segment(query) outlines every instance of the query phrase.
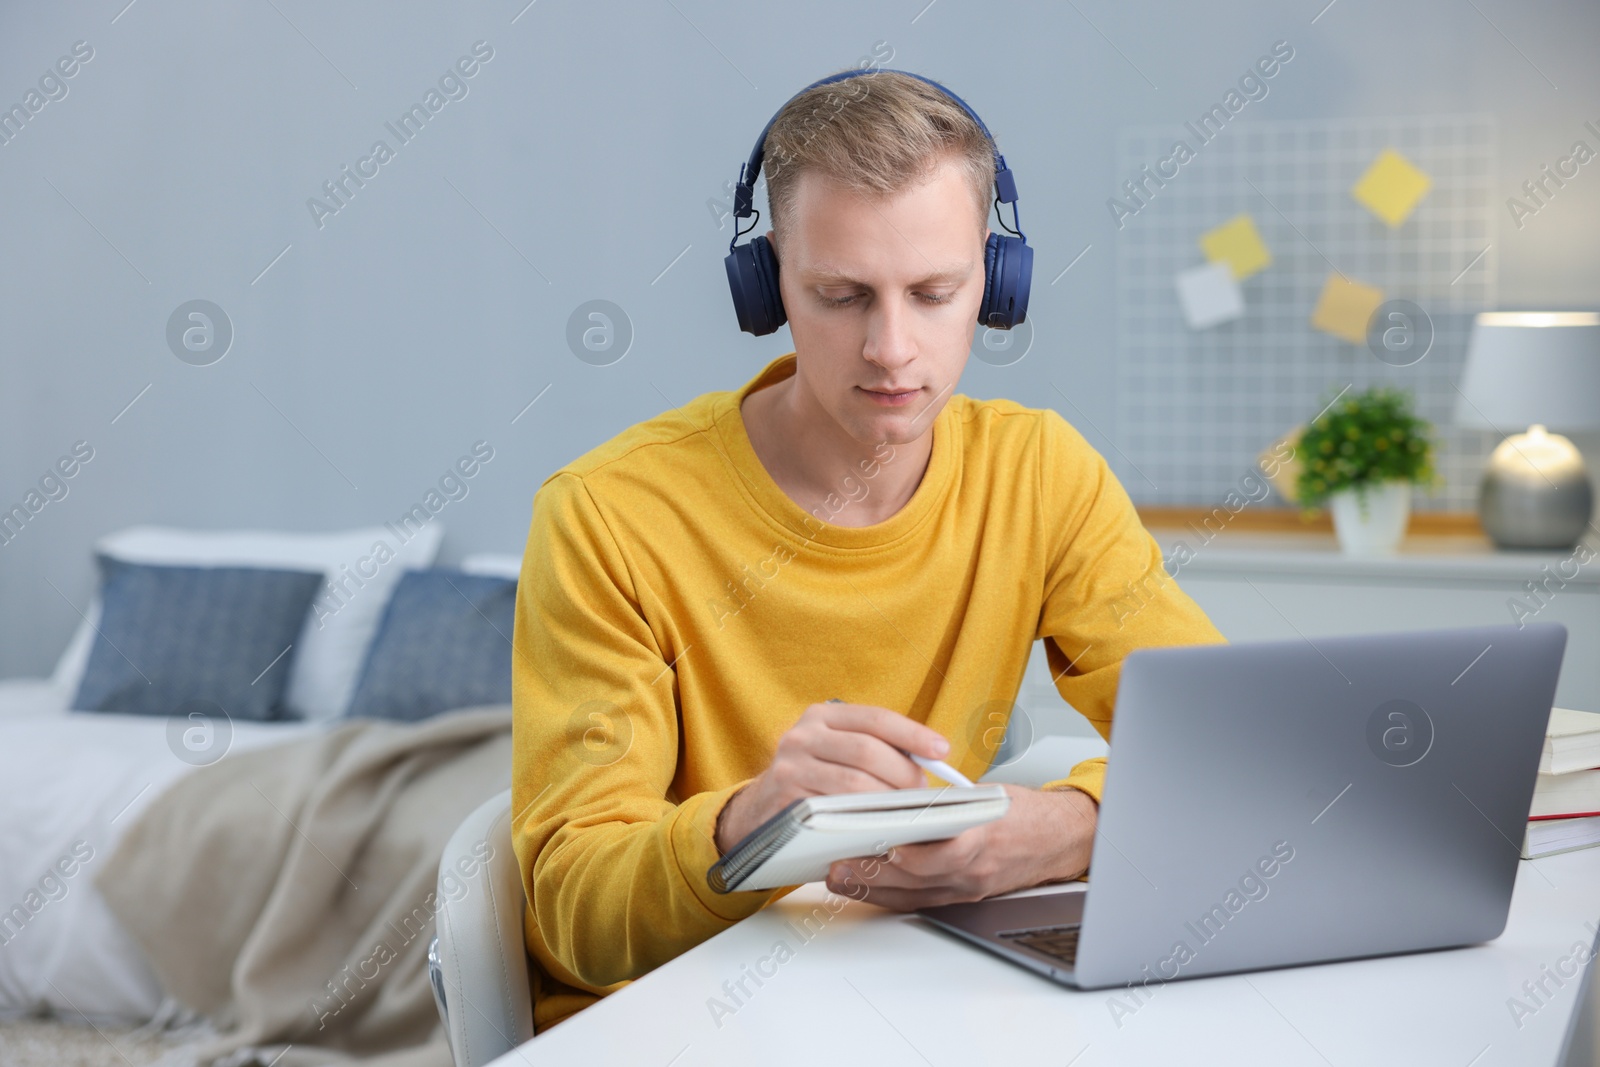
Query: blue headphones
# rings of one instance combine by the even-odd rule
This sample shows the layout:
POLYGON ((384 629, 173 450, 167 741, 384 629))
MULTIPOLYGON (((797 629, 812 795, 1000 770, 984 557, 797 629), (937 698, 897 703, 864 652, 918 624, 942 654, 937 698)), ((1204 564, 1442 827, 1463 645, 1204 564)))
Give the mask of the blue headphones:
MULTIPOLYGON (((985 253, 985 288, 976 321, 991 328, 1009 329, 1025 321, 1031 283, 1033 252, 1021 231, 1014 177, 995 147, 995 174, 996 204, 1012 204, 1014 229, 999 221, 1008 234, 990 233, 985 253)), ((738 238, 756 227, 740 231, 736 222, 725 265, 740 329, 757 336, 772 333, 787 321, 778 284, 779 265, 768 238, 759 235, 746 245, 735 248, 738 238)), ((743 164, 735 191, 733 216, 738 220, 752 216, 753 189, 762 163, 766 138, 777 115, 762 130, 748 161, 743 164)), ((888 71, 907 75, 935 87, 955 101, 994 143, 984 123, 960 97, 930 79, 904 71, 888 71)), ((810 89, 871 72, 867 70, 854 70, 821 79, 797 93, 797 97, 810 89)))

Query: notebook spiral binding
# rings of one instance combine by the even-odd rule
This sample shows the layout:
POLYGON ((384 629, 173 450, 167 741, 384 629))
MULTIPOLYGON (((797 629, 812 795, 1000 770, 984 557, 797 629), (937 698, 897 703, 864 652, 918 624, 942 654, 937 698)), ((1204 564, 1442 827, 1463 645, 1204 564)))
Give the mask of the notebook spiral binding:
POLYGON ((708 885, 719 894, 735 891, 745 878, 796 836, 801 830, 801 820, 790 818, 792 812, 806 801, 804 797, 792 802, 750 835, 744 843, 722 858, 707 871, 708 885))

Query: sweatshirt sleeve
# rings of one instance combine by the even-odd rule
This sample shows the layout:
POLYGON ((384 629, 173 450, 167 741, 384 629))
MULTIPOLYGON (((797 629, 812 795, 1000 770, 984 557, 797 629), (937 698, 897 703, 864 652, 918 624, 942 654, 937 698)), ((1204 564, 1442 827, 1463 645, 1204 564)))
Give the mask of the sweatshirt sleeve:
MULTIPOLYGON (((1166 573, 1158 543, 1143 527, 1132 502, 1102 456, 1054 410, 1045 409, 1041 431, 1041 500, 1058 539, 1049 551, 1039 638, 1045 639, 1047 660, 1058 691, 1108 742, 1122 658, 1137 648, 1221 642, 1225 640, 1195 602, 1166 573)), ((1095 757, 1076 764, 1066 777, 1046 783, 1041 789, 1078 788, 1100 802, 1107 757, 1095 757)))
POLYGON ((569 984, 604 987, 640 976, 759 909, 781 890, 717 894, 706 884, 707 869, 719 858, 712 835, 723 803, 743 782, 680 799, 671 796, 679 741, 675 677, 645 617, 625 559, 581 476, 562 471, 537 492, 517 595, 513 645, 513 844, 537 929, 528 939, 529 949, 552 977, 569 984))

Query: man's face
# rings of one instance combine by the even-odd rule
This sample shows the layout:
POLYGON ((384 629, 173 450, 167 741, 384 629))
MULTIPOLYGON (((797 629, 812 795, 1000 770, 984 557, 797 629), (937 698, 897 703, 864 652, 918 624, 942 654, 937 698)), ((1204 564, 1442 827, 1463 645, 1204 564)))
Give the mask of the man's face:
POLYGON ((780 263, 780 287, 798 355, 795 386, 862 445, 910 443, 928 431, 965 367, 984 287, 984 248, 988 232, 975 206, 972 186, 951 161, 945 160, 931 180, 884 199, 864 199, 816 170, 802 173, 781 241, 772 237, 780 263), (868 390, 910 391, 892 399, 868 390))

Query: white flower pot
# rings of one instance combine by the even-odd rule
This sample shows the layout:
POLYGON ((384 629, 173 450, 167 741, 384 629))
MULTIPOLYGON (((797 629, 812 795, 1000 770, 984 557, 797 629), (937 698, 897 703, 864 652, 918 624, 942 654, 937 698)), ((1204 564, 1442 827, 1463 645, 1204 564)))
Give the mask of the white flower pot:
POLYGON ((1355 488, 1343 489, 1330 495, 1329 503, 1338 540, 1343 553, 1354 555, 1381 555, 1394 553, 1404 536, 1410 513, 1411 484, 1404 481, 1390 481, 1366 487, 1364 502, 1355 488))

